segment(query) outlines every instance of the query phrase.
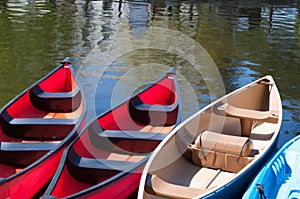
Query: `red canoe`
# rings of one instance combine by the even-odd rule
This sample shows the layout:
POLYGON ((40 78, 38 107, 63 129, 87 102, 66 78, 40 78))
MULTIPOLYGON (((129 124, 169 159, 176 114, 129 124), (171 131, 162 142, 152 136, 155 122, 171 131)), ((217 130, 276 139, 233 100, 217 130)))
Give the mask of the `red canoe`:
POLYGON ((62 63, 46 76, 24 91, 1 109, 0 118, 0 198, 28 198, 37 197, 42 188, 48 183, 53 176, 56 170, 64 148, 66 147, 82 128, 84 124, 86 112, 86 107, 82 92, 75 77, 75 73, 68 58, 65 58, 62 63))
POLYGON ((125 198, 134 195, 139 183, 141 172, 147 159, 151 153, 166 135, 180 122, 181 106, 181 99, 174 69, 170 69, 163 77, 147 87, 116 107, 95 119, 81 131, 80 136, 69 145, 63 153, 59 168, 42 198, 125 198))

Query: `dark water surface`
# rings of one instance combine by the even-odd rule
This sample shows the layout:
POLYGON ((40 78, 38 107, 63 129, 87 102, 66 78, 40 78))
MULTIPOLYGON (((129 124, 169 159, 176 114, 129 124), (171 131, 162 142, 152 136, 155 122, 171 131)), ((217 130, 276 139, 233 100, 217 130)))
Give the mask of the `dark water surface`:
POLYGON ((17 94, 53 69, 64 57, 70 57, 73 62, 85 89, 89 103, 90 117, 98 114, 127 97, 140 85, 154 80, 169 66, 173 66, 177 69, 184 102, 183 119, 225 93, 217 83, 216 79, 223 81, 226 92, 232 91, 266 74, 271 74, 275 79, 280 91, 283 103, 284 115, 279 144, 280 145, 300 133, 300 118, 299 114, 300 96, 299 78, 300 74, 300 2, 296 1, 179 1, 158 0, 148 1, 114 1, 108 0, 98 1, 76 0, 0 0, 0 106, 4 105, 17 94), (209 67, 210 71, 204 71, 204 67, 209 67), (220 76, 214 74, 216 68, 220 76), (212 60, 207 57, 208 53, 212 60))

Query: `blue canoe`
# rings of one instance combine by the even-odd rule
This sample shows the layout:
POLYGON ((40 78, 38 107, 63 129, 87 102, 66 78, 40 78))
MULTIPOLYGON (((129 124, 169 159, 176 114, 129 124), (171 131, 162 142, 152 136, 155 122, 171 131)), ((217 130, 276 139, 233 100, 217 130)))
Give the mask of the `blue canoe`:
POLYGON ((250 185, 243 197, 245 199, 251 198, 252 199, 268 198, 269 199, 274 198, 278 198, 293 199, 300 198, 300 136, 297 136, 285 144, 262 169, 258 174, 250 185))

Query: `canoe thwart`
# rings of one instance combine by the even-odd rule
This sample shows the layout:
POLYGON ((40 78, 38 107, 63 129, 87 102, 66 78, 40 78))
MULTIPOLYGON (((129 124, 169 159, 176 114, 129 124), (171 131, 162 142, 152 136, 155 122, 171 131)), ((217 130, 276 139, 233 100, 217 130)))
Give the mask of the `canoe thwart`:
POLYGON ((41 142, 39 143, 31 143, 11 142, 0 142, 0 163, 2 163, 14 166, 20 167, 24 167, 29 165, 35 161, 40 157, 56 147, 58 143, 41 142))
POLYGON ((167 134, 150 132, 129 131, 127 131, 109 130, 106 130, 97 134, 99 135, 97 136, 104 137, 111 139, 123 139, 142 140, 147 140, 152 141, 150 140, 157 141, 161 141, 165 138, 167 134))
POLYGON ((9 136, 23 139, 28 140, 55 140, 61 138, 63 138, 68 135, 78 121, 79 118, 72 119, 66 118, 14 118, 5 110, 0 117, 0 121, 1 127, 4 133, 9 136))
POLYGON ((82 157, 77 154, 73 147, 71 147, 67 158, 67 164, 69 172, 72 173, 72 176, 77 179, 85 182, 92 183, 96 183, 99 179, 103 179, 108 177, 109 176, 115 175, 120 172, 129 170, 132 168, 136 167, 137 163, 135 162, 112 160, 92 158, 82 157))
POLYGON ((20 142, 0 142, 0 151, 16 151, 14 152, 21 151, 48 151, 52 149, 59 144, 56 142, 24 142, 26 143, 20 142))
POLYGON ((279 114, 278 111, 271 110, 267 111, 261 111, 248 109, 244 108, 240 108, 232 105, 228 103, 224 103, 223 105, 218 107, 219 112, 220 111, 224 111, 225 115, 231 117, 239 118, 240 119, 242 134, 249 137, 250 136, 253 124, 253 121, 257 121, 273 123, 277 123, 279 118, 278 119, 279 114))
POLYGON ((101 159, 93 158, 82 157, 77 154, 74 149, 75 148, 71 148, 68 157, 70 162, 78 167, 83 168, 95 169, 102 170, 117 170, 119 171, 126 170, 132 167, 135 163, 135 162, 122 161, 114 160, 101 159))
POLYGON ((174 111, 177 107, 177 105, 179 104, 175 103, 171 105, 158 105, 148 104, 144 103, 138 96, 130 100, 130 104, 133 106, 137 109, 141 111, 147 111, 164 112, 170 112, 174 111))
POLYGON ((39 85, 35 85, 30 91, 30 99, 32 104, 37 108, 48 111, 53 112, 71 112, 79 108, 81 101, 81 95, 79 87, 77 86, 70 92, 47 92, 42 89, 39 85))
POLYGON ((233 117, 237 117, 237 118, 253 120, 267 122, 273 123, 277 123, 278 121, 278 115, 279 115, 277 111, 269 110, 271 111, 260 111, 242 108, 239 108, 228 103, 226 103, 220 107, 219 108, 220 110, 224 110, 226 114, 227 115, 233 117))
POLYGON ((128 152, 137 153, 148 153, 154 150, 159 143, 166 137, 166 134, 161 133, 147 132, 132 131, 112 130, 106 130, 101 127, 96 121, 90 125, 88 129, 91 141, 95 147, 100 148, 106 148, 106 150, 114 151, 120 153, 130 153, 128 152))
POLYGON ((167 126, 176 124, 177 120, 179 105, 178 101, 176 100, 173 104, 169 105, 159 105, 147 104, 142 101, 138 95, 137 97, 133 98, 129 101, 129 112, 132 118, 136 121, 143 124, 150 124, 156 126, 156 125, 160 125, 167 126))

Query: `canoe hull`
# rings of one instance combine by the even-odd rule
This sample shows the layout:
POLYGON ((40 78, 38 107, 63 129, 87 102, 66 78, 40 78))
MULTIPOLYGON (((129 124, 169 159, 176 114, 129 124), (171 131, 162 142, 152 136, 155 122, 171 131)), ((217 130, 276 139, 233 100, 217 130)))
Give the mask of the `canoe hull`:
POLYGON ((182 123, 175 129, 170 134, 156 149, 145 166, 139 188, 138 198, 241 198, 246 188, 252 177, 269 157, 273 152, 277 144, 279 131, 282 120, 282 111, 280 95, 273 79, 271 76, 265 76, 217 100, 196 113, 182 123))
POLYGON ((252 181, 247 190, 243 196, 243 199, 253 198, 254 199, 260 199, 261 195, 257 189, 257 185, 263 186, 263 194, 268 198, 298 198, 300 193, 299 188, 299 171, 300 145, 300 136, 297 136, 289 141, 280 148, 280 150, 275 153, 273 157, 269 159, 256 176, 252 181))
POLYGON ((64 149, 77 135, 84 125, 86 116, 86 104, 82 89, 77 81, 75 72, 68 57, 53 70, 40 80, 22 92, 1 109, 0 154, 1 159, 0 164, 0 198, 28 198, 39 197, 42 191, 53 176, 57 168, 64 149), (36 98, 33 100, 30 99, 31 91, 39 85, 42 89, 40 92, 36 93, 40 99, 36 98), (64 104, 57 105, 57 100, 60 101, 68 102, 68 106, 64 109, 64 104), (37 102, 42 102, 36 106, 37 102))

